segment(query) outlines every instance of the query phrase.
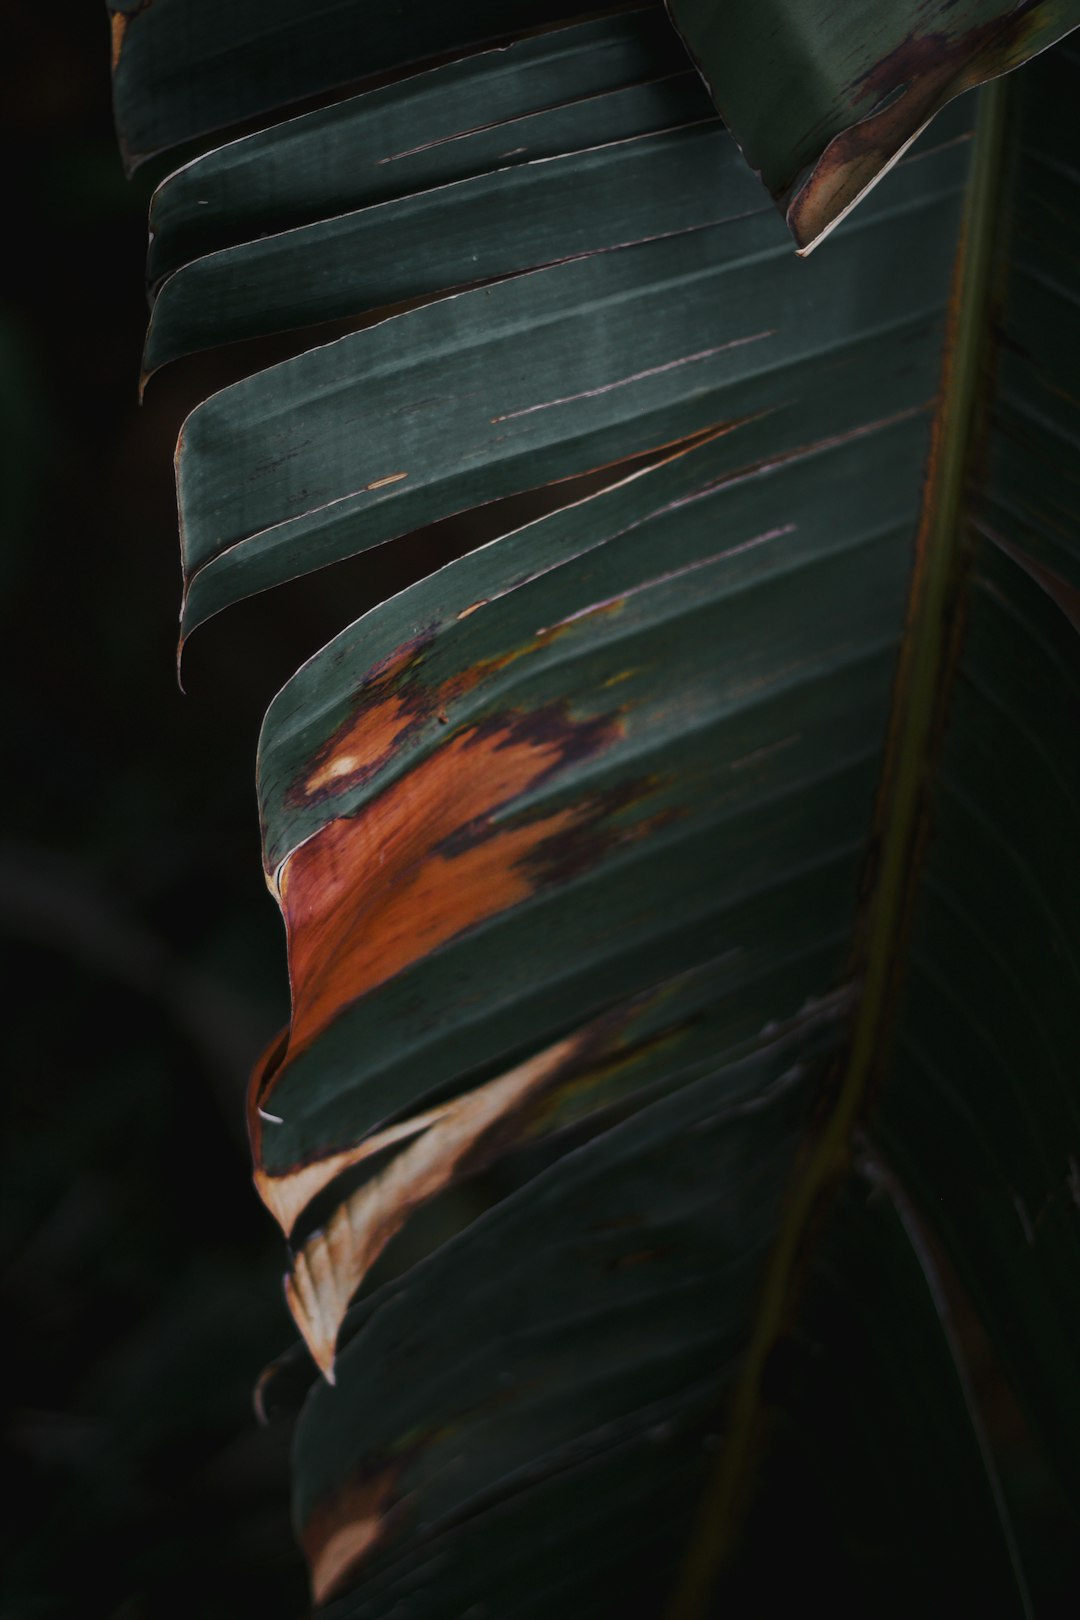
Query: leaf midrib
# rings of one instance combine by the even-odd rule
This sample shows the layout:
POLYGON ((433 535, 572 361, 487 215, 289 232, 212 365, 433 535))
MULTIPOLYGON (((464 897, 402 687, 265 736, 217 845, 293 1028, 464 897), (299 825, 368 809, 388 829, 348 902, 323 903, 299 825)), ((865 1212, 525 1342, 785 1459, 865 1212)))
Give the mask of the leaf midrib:
POLYGON ((894 1013, 921 859, 928 781, 945 712, 958 645, 955 622, 958 587, 970 563, 971 547, 964 510, 967 477, 978 419, 979 391, 993 282, 1007 93, 1000 78, 982 90, 949 309, 938 414, 935 422, 906 623, 900 655, 871 849, 877 856, 873 882, 857 934, 855 967, 863 984, 846 1057, 831 1086, 833 1103, 796 1168, 785 1215, 770 1257, 739 1380, 729 1407, 727 1444, 702 1496, 666 1620, 704 1620, 716 1578, 734 1542, 758 1432, 765 1362, 790 1313, 807 1235, 825 1200, 851 1168, 853 1131, 879 1069, 894 1013))

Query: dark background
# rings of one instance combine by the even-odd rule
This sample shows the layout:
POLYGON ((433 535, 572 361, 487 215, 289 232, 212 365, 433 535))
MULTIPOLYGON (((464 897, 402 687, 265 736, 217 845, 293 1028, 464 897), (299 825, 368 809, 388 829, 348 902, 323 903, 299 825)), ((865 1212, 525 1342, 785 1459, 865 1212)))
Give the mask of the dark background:
POLYGON ((287 1429, 256 1426, 250 1392, 261 1367, 293 1337, 281 1297, 282 1242, 251 1188, 241 1102, 248 1066, 288 1012, 282 929, 261 877, 254 783, 256 732, 269 697, 301 659, 394 582, 383 559, 241 607, 194 639, 180 696, 173 667, 180 580, 170 457, 184 411, 229 375, 230 360, 193 361, 156 381, 138 407, 146 209, 152 184, 169 165, 124 181, 111 126, 108 20, 96 0, 67 0, 44 9, 3 4, 6 231, 0 294, 0 376, 4 810, 0 839, 0 920, 5 998, 0 1270, 7 1351, 2 1620, 299 1615, 306 1588, 287 1522, 287 1429))

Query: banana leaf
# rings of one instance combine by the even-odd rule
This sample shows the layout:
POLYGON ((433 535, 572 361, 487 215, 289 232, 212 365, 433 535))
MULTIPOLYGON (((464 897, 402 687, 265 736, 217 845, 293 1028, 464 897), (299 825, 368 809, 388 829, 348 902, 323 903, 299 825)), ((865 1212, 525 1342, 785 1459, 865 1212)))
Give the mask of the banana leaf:
MULTIPOLYGON (((256 1186, 290 1242, 288 1303, 317 1367, 297 1428, 295 1514, 319 1606, 339 1616, 709 1615, 799 1598, 801 1565, 774 1567, 775 1525, 791 1530, 846 1612, 1040 1614, 1071 1579, 1065 1525, 1078 1497, 1078 1005, 1076 403, 1076 53, 1069 40, 925 123, 956 92, 1046 45, 1078 20, 1068 6, 919 8, 916 55, 896 45, 912 6, 874 8, 839 49, 837 15, 672 4, 733 134, 718 121, 656 8, 588 18, 361 91, 200 156, 163 184, 154 202, 147 373, 213 343, 293 330, 299 352, 212 395, 185 422, 177 457, 186 635, 238 600, 452 517, 533 492, 546 508, 352 622, 287 683, 266 714, 257 763, 265 873, 287 924, 293 1019, 255 1069, 249 1106, 256 1186)), ((232 5, 211 31, 159 0, 121 30, 116 103, 130 152, 152 149, 380 70, 482 42, 497 26, 481 4, 427 12, 331 5, 303 50, 279 7, 232 5), (208 67, 244 47, 244 75, 208 67)), ((552 20, 525 6, 514 29, 552 20)))

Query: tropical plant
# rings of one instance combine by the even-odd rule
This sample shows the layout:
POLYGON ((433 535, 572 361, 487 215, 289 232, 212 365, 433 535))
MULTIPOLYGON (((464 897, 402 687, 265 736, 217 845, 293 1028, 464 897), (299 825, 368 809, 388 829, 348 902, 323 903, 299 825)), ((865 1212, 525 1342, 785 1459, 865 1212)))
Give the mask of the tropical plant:
POLYGON ((187 419, 176 454, 187 635, 236 600, 476 508, 472 548, 357 620, 299 670, 269 707, 257 765, 266 875, 287 924, 293 1019, 251 1083, 255 1184, 289 1238, 288 1300, 305 1345, 270 1369, 260 1391, 268 1411, 303 1400, 295 1441, 295 1514, 318 1604, 337 1617, 768 1614, 817 1578, 845 1614, 1047 1614, 1067 1589, 1079 1446, 1080 1088, 1074 1055, 1080 948, 1076 471, 1077 53, 1078 0, 893 0, 870 7, 805 0, 681 0, 575 16, 565 0, 396 5, 362 0, 118 0, 112 6, 117 119, 128 162, 306 99, 309 108, 195 157, 161 184, 152 205, 146 373, 208 345, 294 330, 297 351, 210 396, 187 419))

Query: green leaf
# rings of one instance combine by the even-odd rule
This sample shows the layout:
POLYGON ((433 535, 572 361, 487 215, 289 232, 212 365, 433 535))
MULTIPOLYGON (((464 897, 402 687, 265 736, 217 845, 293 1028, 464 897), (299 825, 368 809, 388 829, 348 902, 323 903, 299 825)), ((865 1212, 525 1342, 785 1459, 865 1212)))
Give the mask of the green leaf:
MULTIPOLYGON (((1076 1497, 1077 1098, 1072 1011, 1077 999, 1077 546, 1075 529, 1076 163, 1066 122, 1080 63, 1062 46, 1028 70, 1018 95, 997 84, 946 113, 809 263, 793 255, 782 223, 666 41, 649 67, 655 13, 586 22, 365 93, 198 159, 158 192, 148 369, 214 341, 362 316, 362 328, 235 382, 192 412, 177 453, 187 633, 233 601, 503 497, 548 489, 546 514, 456 560, 356 621, 296 673, 266 715, 258 768, 266 876, 288 926, 292 1022, 255 1070, 249 1107, 257 1187, 290 1239, 289 1305, 321 1371, 298 1426, 296 1512, 319 1600, 335 1615, 626 1614, 635 1602, 680 1620, 786 1593, 750 1500, 762 1476, 764 1511, 828 1444, 814 1391, 839 1419, 820 1524, 848 1610, 1024 1613, 1055 1600, 1064 1553, 1042 1554, 1060 1491, 1076 1497), (948 1544, 926 1507, 928 1468, 967 1505, 948 1544), (889 1576, 901 1552, 950 1564, 930 1597, 889 1576), (419 166, 387 181, 371 171, 406 149, 419 166), (816 1369, 784 1385, 790 1348, 816 1369)), ((777 81, 820 91, 790 26, 776 34, 777 81)), ((768 124, 782 157, 803 103, 790 94, 768 124)), ((748 97, 761 82, 731 52, 731 75, 748 97)), ((963 54, 938 43, 939 90, 963 54)))
MULTIPOLYGON (((784 1042, 742 1066, 764 1093, 758 1113, 731 1108, 694 1129, 695 1087, 622 1128, 602 1171, 582 1149, 505 1204, 357 1315, 337 1389, 317 1387, 307 1403, 294 1460, 307 1492, 297 1505, 321 1551, 335 1533, 326 1502, 338 1502, 347 1532, 369 1536, 364 1584, 321 1610, 329 1620, 376 1620, 402 1606, 418 1620, 475 1611, 540 1618, 555 1601, 570 1615, 661 1614, 695 1500, 723 1442, 714 1397, 732 1378, 763 1211, 773 1213, 784 1164, 772 1156, 798 1134, 802 1086, 782 1071, 784 1042), (587 1392, 594 1428, 583 1428, 578 1404, 587 1392), (347 1492, 317 1495, 330 1474, 347 1492)), ((798 1333, 773 1368, 774 1454, 744 1558, 719 1596, 737 1612, 777 1612, 814 1581, 826 1583, 838 1612, 947 1615, 966 1603, 1002 1620, 1023 1611, 994 1490, 936 1308, 934 1273, 925 1274, 892 1201, 857 1184, 842 1203, 814 1272, 798 1333)))
POLYGON ((159 186, 151 204, 148 268, 153 282, 202 254, 481 174, 689 120, 697 104, 707 112, 710 105, 679 42, 658 9, 637 10, 520 39, 498 51, 467 56, 425 73, 412 75, 219 148, 176 171, 159 186), (659 120, 653 125, 644 117, 653 107, 659 120))
MULTIPOLYGON (((421 1580, 432 1615, 449 1599, 493 1601, 499 1585, 470 1576, 471 1592, 455 1567, 463 1551, 439 1548, 439 1527, 550 1484, 539 1533, 567 1525, 567 1489, 580 1494, 582 1473, 591 1477, 585 1569, 558 1552, 559 1572, 539 1590, 522 1593, 523 1549, 513 1549, 516 1579, 500 1595, 516 1612, 541 1613, 543 1601, 569 1601, 577 1613, 622 1555, 628 1502, 608 1487, 613 1451, 633 1456, 640 1519, 642 1450, 681 1497, 686 1489, 667 1456, 710 1409, 720 1370, 733 1367, 811 1098, 804 1026, 735 1065, 710 1073, 560 1161, 381 1297, 341 1359, 341 1393, 324 1385, 311 1396, 297 1441, 298 1513, 314 1573, 316 1599, 330 1593, 361 1541, 374 1557, 374 1585, 355 1613, 387 1612, 413 1583, 415 1558, 435 1557, 439 1575, 421 1580), (387 1533, 402 1502, 410 1506, 402 1534, 387 1533), (445 1321, 436 1343, 430 1325, 445 1321)), ((654 1525, 671 1539, 670 1501, 654 1525)))
POLYGON ((729 127, 782 210, 800 249, 809 252, 902 154, 930 120, 956 95, 1015 67, 1054 43, 1080 23, 1078 0, 930 0, 876 0, 872 6, 844 6, 818 0, 667 0, 668 8, 729 127))
POLYGON ((934 1220, 996 1344, 1009 1380, 1074 1493, 1080 1480, 1070 1426, 1060 1423, 1075 1379, 1076 1267, 1080 1262, 1080 1186, 1076 1172, 1080 1097, 1072 1048, 1080 973, 1080 876, 1074 856, 1080 777, 1074 743, 1080 689, 1075 586, 1080 579, 1075 460, 1076 405, 1069 400, 1080 342, 1073 270, 1080 245, 1076 213, 1077 182, 1067 146, 1049 147, 1066 101, 1076 93, 1080 63, 1072 49, 1055 51, 1022 86, 1012 218, 989 275, 999 303, 997 342, 984 343, 980 360, 997 371, 977 477, 966 494, 972 560, 958 626, 959 648, 935 780, 930 843, 914 925, 892 1077, 883 1093, 877 1133, 925 1209, 933 1182, 934 1220))
MULTIPOLYGON (((945 304, 950 213, 954 221, 965 152, 949 144, 899 176, 891 196, 854 221, 830 272, 791 265, 785 234, 721 132, 649 137, 620 150, 631 192, 645 167, 653 181, 639 192, 643 208, 666 231, 680 208, 682 230, 616 253, 596 252, 414 311, 306 353, 225 390, 192 413, 184 427, 178 472, 185 579, 184 634, 238 598, 479 503, 593 469, 724 424, 749 423, 732 445, 731 471, 832 433, 827 395, 830 360, 845 387, 848 346, 864 333, 906 355, 945 304), (913 213, 932 215, 927 252, 907 266, 901 256, 913 213), (669 149, 697 157, 670 199, 663 167, 669 149), (845 288, 870 262, 874 283, 853 310, 845 288), (727 222, 688 231, 695 204, 705 220, 726 213, 727 222), (784 371, 788 386, 779 398, 767 378, 784 371), (771 431, 752 425, 765 411, 777 418, 771 431)), ((603 158, 573 161, 582 190, 582 216, 608 247, 618 246, 626 223, 594 206, 593 168, 614 199, 603 158)), ((856 419, 870 422, 929 400, 937 361, 929 344, 919 393, 909 382, 900 407, 889 379, 856 419)), ((396 204, 373 210, 372 239, 397 231, 396 204)), ((439 204, 466 209, 476 180, 439 194, 439 204)), ((568 225, 558 216, 551 236, 557 245, 568 225)), ((648 235, 647 219, 628 233, 648 235)))
MULTIPOLYGON (((724 180, 733 169, 742 181, 747 204, 758 203, 753 181, 741 168, 733 145, 714 124, 672 131, 665 140, 636 140, 632 137, 709 112, 698 85, 679 76, 634 94, 615 92, 603 98, 613 116, 601 132, 591 115, 588 139, 605 141, 594 149, 564 155, 574 130, 552 130, 561 152, 547 161, 506 168, 221 251, 182 268, 164 283, 155 302, 144 354, 144 371, 211 344, 319 322, 569 259, 608 247, 618 233, 626 244, 647 237, 670 236, 718 221, 739 197, 739 187, 724 180)), ((568 125, 572 119, 555 111, 544 122, 568 125)))
POLYGON ((574 12, 565 0, 515 0, 512 17, 498 0, 460 0, 452 7, 430 0, 418 6, 372 0, 326 0, 301 8, 281 0, 108 0, 112 39, 114 105, 121 146, 130 170, 154 153, 365 76, 384 73, 408 63, 551 23, 574 12))

